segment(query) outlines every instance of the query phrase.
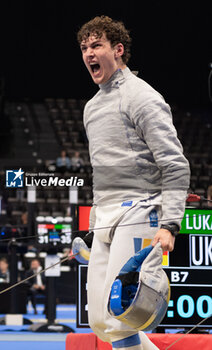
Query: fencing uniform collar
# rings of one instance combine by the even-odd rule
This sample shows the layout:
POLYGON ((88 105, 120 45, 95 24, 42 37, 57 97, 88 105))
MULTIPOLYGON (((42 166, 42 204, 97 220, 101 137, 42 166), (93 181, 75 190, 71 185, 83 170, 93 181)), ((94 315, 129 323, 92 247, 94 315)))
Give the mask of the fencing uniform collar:
POLYGON ((127 66, 124 70, 120 69, 120 68, 115 71, 111 77, 107 82, 103 84, 99 84, 99 88, 102 90, 107 90, 113 88, 118 88, 120 84, 122 84, 125 80, 125 79, 131 72, 129 68, 127 66))

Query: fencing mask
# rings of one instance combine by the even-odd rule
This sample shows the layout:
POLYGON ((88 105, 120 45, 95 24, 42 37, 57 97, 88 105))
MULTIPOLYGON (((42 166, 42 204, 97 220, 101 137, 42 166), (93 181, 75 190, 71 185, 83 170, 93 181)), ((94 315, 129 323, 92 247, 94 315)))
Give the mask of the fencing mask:
POLYGON ((132 328, 145 331, 150 331, 157 327, 165 315, 168 305, 170 297, 170 287, 168 278, 162 267, 162 258, 163 252, 160 243, 157 243, 155 247, 149 246, 138 252, 132 257, 131 257, 123 267, 113 283, 111 290, 108 306, 109 313, 117 319, 123 322, 132 328))

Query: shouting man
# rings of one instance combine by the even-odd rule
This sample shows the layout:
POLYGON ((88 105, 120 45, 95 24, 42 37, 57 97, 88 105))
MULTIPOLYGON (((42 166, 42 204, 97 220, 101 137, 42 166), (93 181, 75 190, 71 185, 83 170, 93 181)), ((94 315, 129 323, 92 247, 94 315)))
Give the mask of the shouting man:
POLYGON ((93 98, 86 104, 84 112, 84 122, 89 142, 90 157, 93 169, 93 183, 94 201, 90 217, 90 226, 94 231, 94 237, 88 269, 88 307, 89 323, 94 332, 103 340, 112 344, 113 349, 141 350, 156 349, 155 345, 150 342, 144 333, 133 329, 111 316, 108 311, 108 302, 112 283, 126 261, 138 251, 151 243, 154 247, 159 241, 163 250, 173 251, 174 247, 175 237, 179 230, 184 212, 186 195, 189 184, 189 165, 182 152, 182 148, 173 125, 170 108, 161 95, 143 80, 135 76, 127 66, 130 55, 130 48, 131 40, 128 31, 122 22, 115 21, 105 15, 93 19, 82 26, 78 33, 78 40, 81 50, 83 60, 95 84, 99 84, 99 90, 93 98))

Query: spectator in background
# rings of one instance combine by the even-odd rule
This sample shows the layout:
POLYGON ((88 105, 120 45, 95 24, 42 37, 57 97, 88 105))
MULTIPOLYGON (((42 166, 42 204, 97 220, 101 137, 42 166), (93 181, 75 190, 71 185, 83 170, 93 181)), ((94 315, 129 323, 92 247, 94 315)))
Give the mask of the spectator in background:
POLYGON ((21 216, 21 224, 23 225, 27 225, 28 221, 28 212, 26 211, 24 211, 21 216))
POLYGON ((9 265, 8 260, 4 257, 3 256, 0 260, 0 282, 4 282, 8 283, 10 282, 10 278, 9 265))
POLYGON ((84 162, 82 158, 80 157, 80 153, 77 151, 75 151, 74 155, 71 159, 72 169, 73 172, 84 172, 84 162))
POLYGON ((60 158, 59 156, 56 160, 56 165, 57 171, 61 172, 62 173, 66 172, 66 171, 70 170, 71 164, 71 162, 68 156, 67 155, 65 150, 62 150, 61 153, 60 158))
POLYGON ((33 244, 33 243, 29 244, 28 243, 27 249, 27 253, 37 253, 37 249, 33 244))
POLYGON ((212 185, 210 185, 207 190, 207 196, 208 202, 207 202, 209 207, 212 207, 212 201, 211 203, 212 199, 212 185))
MULTIPOLYGON (((32 278, 28 281, 29 288, 28 295, 34 309, 34 314, 37 314, 36 301, 36 295, 41 294, 45 295, 46 285, 46 280, 44 275, 42 274, 40 274, 32 278)), ((36 258, 31 261, 30 268, 31 269, 26 272, 26 278, 31 276, 36 273, 40 272, 42 269, 42 267, 39 260, 36 258)))

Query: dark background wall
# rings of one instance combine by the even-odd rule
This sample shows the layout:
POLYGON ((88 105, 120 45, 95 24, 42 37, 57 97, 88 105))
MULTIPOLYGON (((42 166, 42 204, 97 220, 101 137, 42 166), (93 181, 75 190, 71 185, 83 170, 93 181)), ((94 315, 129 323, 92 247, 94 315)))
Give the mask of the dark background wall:
POLYGON ((119 20, 123 20, 126 26, 131 32, 132 40, 132 57, 129 63, 130 68, 139 71, 139 76, 159 90, 170 103, 176 103, 180 105, 204 107, 209 105, 207 80, 210 69, 209 64, 212 60, 210 53, 212 41, 211 19, 212 13, 207 1, 129 1, 125 2, 117 1, 108 2, 104 1, 44 1, 21 0, 19 1, 7 1, 1 8, 1 49, 3 60, 1 67, 1 73, 5 80, 6 96, 10 98, 19 98, 28 97, 39 100, 45 97, 65 97, 90 98, 98 88, 93 84, 81 60, 81 54, 76 39, 76 34, 79 28, 84 22, 97 15, 105 14, 119 20))

